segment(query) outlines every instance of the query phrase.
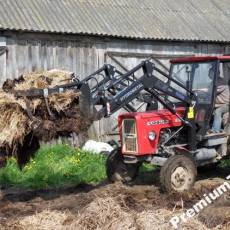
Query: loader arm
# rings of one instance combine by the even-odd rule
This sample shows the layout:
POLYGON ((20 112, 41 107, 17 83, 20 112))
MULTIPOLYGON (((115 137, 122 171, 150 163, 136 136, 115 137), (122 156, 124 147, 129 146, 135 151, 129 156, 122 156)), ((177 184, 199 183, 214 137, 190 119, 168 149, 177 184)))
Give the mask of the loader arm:
POLYGON ((185 104, 187 108, 194 103, 195 97, 194 93, 182 84, 174 79, 159 69, 150 61, 147 60, 142 62, 131 70, 124 74, 111 65, 106 64, 102 67, 82 80, 80 81, 73 76, 73 81, 70 83, 57 86, 53 88, 24 90, 12 91, 18 97, 47 97, 52 94, 62 93, 68 90, 76 90, 81 91, 80 104, 81 109, 86 115, 91 114, 96 121, 104 117, 107 117, 114 113, 120 109, 123 108, 129 112, 138 112, 130 103, 135 99, 140 99, 145 103, 151 103, 150 98, 153 98, 165 106, 168 110, 174 114, 184 123, 188 125, 188 121, 177 114, 173 104, 167 98, 163 98, 159 93, 160 92, 167 96, 175 98, 185 104), (186 94, 181 93, 177 90, 156 76, 156 74, 160 75, 168 80, 172 81, 178 86, 185 90, 186 94), (137 77, 140 70, 144 73, 139 77, 137 77), (95 110, 95 106, 100 106, 99 110, 95 110))
POLYGON ((108 87, 115 87, 120 84, 126 79, 128 79, 137 72, 141 70, 143 71, 143 75, 136 79, 132 81, 130 85, 127 85, 112 95, 106 96, 101 96, 101 103, 102 107, 100 111, 98 111, 97 118, 99 119, 103 117, 106 117, 114 113, 120 109, 126 106, 134 99, 140 96, 143 91, 149 94, 158 101, 162 104, 171 112, 177 116, 181 121, 187 125, 189 125, 189 121, 182 117, 177 114, 173 104, 166 98, 163 99, 159 92, 163 93, 165 95, 175 98, 185 104, 188 109, 195 101, 195 96, 193 92, 179 82, 171 78, 166 74, 155 66, 152 62, 146 60, 141 63, 115 81, 109 83, 108 87), (181 93, 177 90, 156 76, 156 73, 169 80, 174 82, 178 86, 182 88, 186 91, 186 94, 181 93))
MULTIPOLYGON (((105 65, 82 80, 77 79, 73 73, 72 78, 72 82, 65 84, 56 86, 52 88, 48 88, 40 89, 34 88, 27 90, 11 90, 11 92, 17 97, 29 98, 42 97, 46 99, 49 95, 61 93, 71 90, 80 91, 79 104, 80 102, 80 110, 87 116, 92 117, 95 113, 94 106, 102 103, 102 99, 105 95, 105 92, 113 95, 117 93, 117 91, 121 90, 129 85, 135 80, 135 76, 130 76, 125 79, 115 86, 112 82, 117 82, 117 80, 123 76, 123 73, 118 70, 113 66, 106 63, 105 65)), ((136 112, 135 108, 128 104, 126 104, 123 108, 129 112, 136 112)), ((29 106, 27 106, 28 114, 32 117, 29 106)))

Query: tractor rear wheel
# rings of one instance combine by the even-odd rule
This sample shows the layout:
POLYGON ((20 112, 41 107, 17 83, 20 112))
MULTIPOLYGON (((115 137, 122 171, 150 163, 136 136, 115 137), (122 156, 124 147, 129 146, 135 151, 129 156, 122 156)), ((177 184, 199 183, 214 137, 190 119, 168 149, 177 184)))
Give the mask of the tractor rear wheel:
POLYGON ((106 166, 106 171, 109 181, 114 182, 118 181, 125 182, 130 182, 135 179, 138 173, 139 165, 140 164, 128 164, 124 163, 122 153, 121 155, 120 148, 117 148, 111 152, 107 159, 106 166))
POLYGON ((194 185, 196 179, 197 173, 197 168, 194 161, 189 157, 184 155, 174 155, 168 159, 164 165, 161 169, 160 174, 160 180, 163 190, 170 192, 172 191, 181 192, 188 190, 194 185))

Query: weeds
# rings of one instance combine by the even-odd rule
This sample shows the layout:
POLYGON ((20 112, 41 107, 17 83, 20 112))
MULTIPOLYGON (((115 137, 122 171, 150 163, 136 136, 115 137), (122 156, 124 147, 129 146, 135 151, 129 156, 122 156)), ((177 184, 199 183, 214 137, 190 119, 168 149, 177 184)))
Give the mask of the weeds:
POLYGON ((230 169, 230 160, 225 160, 220 163, 220 168, 226 169, 230 169))
POLYGON ((34 158, 20 170, 15 159, 14 158, 10 158, 5 168, 0 169, 0 186, 5 187, 14 186, 18 187, 35 188, 33 189, 52 187, 60 187, 67 184, 92 183, 96 183, 105 179, 106 178, 105 171, 105 156, 101 155, 98 155, 82 151, 83 150, 71 148, 67 145, 56 145, 51 147, 47 146, 43 146, 38 152, 34 158))
MULTIPOLYGON (((17 164, 16 159, 12 158, 9 159, 6 167, 0 169, 0 187, 9 187, 11 186, 37 189, 41 188, 58 187, 66 185, 85 183, 97 183, 106 179, 105 166, 106 157, 103 155, 99 155, 72 148, 67 145, 56 145, 54 146, 44 146, 39 150, 34 158, 20 170, 17 164)), ((154 175, 158 168, 149 164, 143 164, 140 169, 139 174, 139 180, 143 183, 148 183, 157 180, 154 175)), ((219 167, 229 169, 230 167, 230 161, 226 160, 221 163, 219 167)))

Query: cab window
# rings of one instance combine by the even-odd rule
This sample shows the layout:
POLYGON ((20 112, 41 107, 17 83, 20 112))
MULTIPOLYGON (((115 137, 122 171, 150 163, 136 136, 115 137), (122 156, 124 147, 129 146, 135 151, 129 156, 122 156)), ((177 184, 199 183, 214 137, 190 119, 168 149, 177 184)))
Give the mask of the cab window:
MULTIPOLYGON (((216 63, 215 61, 213 62, 193 63, 177 64, 173 64, 171 71, 171 77, 175 80, 181 83, 186 87, 193 91, 197 96, 199 103, 202 103, 207 104, 211 103, 213 92, 213 82, 215 74, 216 68, 216 63)), ((173 82, 170 82, 170 85, 181 93, 185 94, 188 92, 173 82)), ((176 99, 171 97, 169 99, 173 102, 180 102, 176 99)))

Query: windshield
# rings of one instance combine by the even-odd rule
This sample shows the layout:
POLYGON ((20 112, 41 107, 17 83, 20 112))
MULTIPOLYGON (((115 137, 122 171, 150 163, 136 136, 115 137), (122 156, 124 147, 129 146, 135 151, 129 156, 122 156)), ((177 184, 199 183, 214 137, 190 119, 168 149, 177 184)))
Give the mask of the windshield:
MULTIPOLYGON (((202 63, 194 63, 178 64, 174 64, 172 65, 171 76, 173 79, 181 83, 186 87, 188 88, 196 94, 199 102, 202 103, 210 103, 212 99, 213 87, 213 82, 215 74, 216 67, 215 62, 206 62, 202 63)), ((186 91, 176 84, 170 81, 170 85, 181 93, 186 94, 186 91)), ((177 102, 177 99, 171 98, 170 97, 170 101, 177 102)))

